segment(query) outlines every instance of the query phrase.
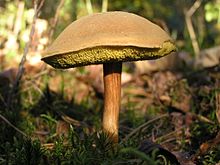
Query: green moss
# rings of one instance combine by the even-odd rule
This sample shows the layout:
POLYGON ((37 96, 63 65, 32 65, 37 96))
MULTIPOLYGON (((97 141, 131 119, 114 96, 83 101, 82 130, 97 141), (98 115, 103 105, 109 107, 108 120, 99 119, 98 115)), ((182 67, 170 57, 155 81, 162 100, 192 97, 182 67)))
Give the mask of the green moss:
POLYGON ((85 49, 79 51, 66 53, 67 54, 61 54, 43 58, 42 60, 49 64, 55 68, 71 68, 79 66, 83 66, 93 64, 99 64, 111 62, 119 62, 134 61, 143 60, 156 59, 164 56, 174 51, 176 51, 176 48, 174 44, 170 42, 165 42, 162 46, 162 48, 143 48, 131 46, 109 46, 97 47, 85 49))

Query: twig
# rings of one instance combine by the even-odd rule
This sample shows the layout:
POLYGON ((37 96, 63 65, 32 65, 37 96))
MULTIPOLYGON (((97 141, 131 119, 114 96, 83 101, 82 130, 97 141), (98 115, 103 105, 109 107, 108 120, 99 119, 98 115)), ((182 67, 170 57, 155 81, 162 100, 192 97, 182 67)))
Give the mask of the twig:
POLYGON ((0 118, 10 126, 14 129, 21 134, 26 137, 29 137, 27 135, 15 126, 3 116, 0 114, 0 118))
POLYGON ((170 142, 178 140, 174 137, 170 137, 172 138, 167 139, 160 143, 160 145, 163 145, 170 142))
POLYGON ((165 115, 161 115, 151 120, 150 120, 147 122, 141 125, 135 129, 124 138, 123 141, 126 141, 127 140, 135 134, 143 129, 143 128, 152 123, 163 118, 168 117, 168 114, 163 114, 165 115))
POLYGON ((49 34, 49 42, 50 42, 52 37, 54 33, 55 28, 57 24, 59 17, 60 11, 63 6, 65 1, 64 0, 60 0, 60 2, 56 10, 55 15, 51 24, 51 28, 49 34))
POLYGON ((201 0, 196 0, 189 10, 188 9, 187 13, 190 18, 200 6, 202 2, 201 0))
POLYGON ((16 78, 13 84, 11 91, 10 90, 9 96, 7 102, 8 107, 12 108, 11 107, 11 105, 13 98, 14 100, 14 96, 19 86, 21 78, 22 78, 24 71, 24 64, 26 61, 26 57, 28 53, 30 45, 31 44, 32 40, 35 30, 36 19, 38 18, 39 12, 41 8, 42 7, 45 0, 41 0, 40 4, 38 6, 38 0, 35 0, 34 3, 34 9, 35 13, 33 19, 33 21, 30 34, 29 35, 29 40, 25 46, 23 55, 21 60, 19 64, 18 72, 16 76, 16 78))
POLYGON ((62 112, 60 111, 56 111, 61 117, 64 121, 75 126, 78 126, 89 127, 85 122, 79 121, 68 116, 62 112))
POLYGON ((200 51, 199 45, 197 40, 196 37, 195 31, 193 26, 191 18, 192 16, 195 12, 200 6, 201 4, 201 0, 196 0, 194 4, 193 4, 189 10, 185 10, 184 12, 185 16, 185 20, 187 27, 191 40, 195 55, 196 55, 196 59, 197 58, 200 51))
POLYGON ((184 130, 182 129, 186 128, 186 126, 183 126, 173 131, 159 137, 154 140, 155 142, 159 142, 161 143, 159 144, 163 143, 165 142, 160 142, 162 140, 168 138, 168 137, 173 136, 179 131, 184 130))
POLYGON ((106 12, 108 7, 108 0, 102 0, 102 12, 106 12))
POLYGON ((91 2, 91 0, 86 0, 86 5, 87 11, 89 15, 92 14, 93 14, 93 10, 91 2))
POLYGON ((213 125, 216 123, 212 121, 206 117, 198 114, 193 114, 194 117, 199 120, 203 122, 205 122, 213 125))

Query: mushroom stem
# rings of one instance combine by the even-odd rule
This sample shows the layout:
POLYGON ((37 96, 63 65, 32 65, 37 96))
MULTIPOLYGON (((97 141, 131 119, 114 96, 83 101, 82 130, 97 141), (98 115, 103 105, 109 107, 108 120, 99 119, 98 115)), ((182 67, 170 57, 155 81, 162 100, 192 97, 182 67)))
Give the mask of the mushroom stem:
POLYGON ((103 122, 103 130, 112 137, 112 139, 114 143, 118 143, 118 128, 119 112, 120 108, 121 90, 121 79, 122 63, 120 62, 116 62, 118 63, 107 63, 103 64, 104 76, 104 103, 103 122))

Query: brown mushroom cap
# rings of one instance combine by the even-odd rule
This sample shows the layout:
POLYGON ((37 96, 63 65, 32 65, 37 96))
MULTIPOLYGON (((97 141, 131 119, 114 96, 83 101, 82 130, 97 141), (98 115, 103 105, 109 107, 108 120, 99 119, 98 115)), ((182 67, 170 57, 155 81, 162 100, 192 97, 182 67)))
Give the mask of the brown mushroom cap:
POLYGON ((125 12, 116 11, 118 12, 111 12, 99 13, 87 16, 75 21, 66 28, 46 51, 42 60, 56 68, 68 68, 93 64, 99 64, 109 62, 115 62, 132 61, 150 59, 158 58, 168 54, 176 50, 176 48, 168 34, 159 27, 146 19, 137 15, 125 12))

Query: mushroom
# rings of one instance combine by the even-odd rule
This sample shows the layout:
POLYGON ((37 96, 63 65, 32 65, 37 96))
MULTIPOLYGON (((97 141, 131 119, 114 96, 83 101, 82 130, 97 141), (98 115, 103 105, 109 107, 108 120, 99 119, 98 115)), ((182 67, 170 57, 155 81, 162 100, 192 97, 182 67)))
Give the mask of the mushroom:
POLYGON ((118 125, 120 105, 121 89, 121 80, 122 62, 131 61, 155 59, 162 57, 176 51, 176 48, 168 34, 159 27, 143 17, 130 13, 118 11, 98 13, 80 18, 69 25, 58 37, 53 43, 44 53, 42 60, 55 68, 63 69, 95 64, 103 64, 104 78, 104 96, 103 129, 107 134, 111 135, 113 142, 118 143, 118 125))

